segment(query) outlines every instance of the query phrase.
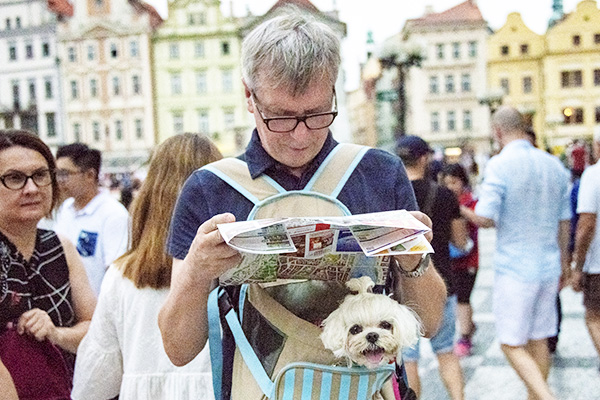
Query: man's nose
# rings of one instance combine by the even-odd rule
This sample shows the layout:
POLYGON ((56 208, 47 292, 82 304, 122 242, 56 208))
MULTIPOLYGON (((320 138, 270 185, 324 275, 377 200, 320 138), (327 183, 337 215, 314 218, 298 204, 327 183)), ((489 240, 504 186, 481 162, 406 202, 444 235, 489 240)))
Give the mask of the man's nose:
POLYGON ((311 130, 308 128, 305 121, 299 121, 299 122, 296 127, 292 132, 292 136, 298 140, 304 140, 309 139, 312 134, 311 130))

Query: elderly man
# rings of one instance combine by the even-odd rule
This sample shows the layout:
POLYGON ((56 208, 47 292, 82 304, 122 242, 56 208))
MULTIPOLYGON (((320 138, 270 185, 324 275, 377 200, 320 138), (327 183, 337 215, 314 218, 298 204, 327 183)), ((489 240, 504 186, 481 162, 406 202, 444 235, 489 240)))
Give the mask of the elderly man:
MULTIPOLYGON (((328 128, 337 114, 334 85, 337 78, 340 61, 340 44, 334 33, 325 25, 293 9, 290 13, 267 21, 257 27, 245 38, 242 48, 242 70, 248 111, 254 115, 256 126, 246 152, 238 158, 244 161, 253 180, 266 176, 287 191, 303 189, 337 144, 328 128)), ((174 258, 171 291, 158 317, 166 352, 176 365, 186 364, 202 349, 208 339, 207 298, 217 278, 240 261, 239 253, 226 245, 216 228, 217 224, 245 220, 255 204, 216 175, 201 169, 191 177, 183 188, 174 213, 169 242, 170 253, 174 258)), ((391 154, 370 148, 358 164, 337 197, 352 214, 401 209, 417 210, 412 188, 400 160, 391 154)), ((422 320, 427 335, 434 333, 438 327, 445 299, 445 288, 443 282, 426 257, 408 255, 395 258, 393 269, 396 283, 392 289, 397 295, 401 293, 403 302, 411 304, 422 320)), ((317 324, 335 308, 347 292, 341 282, 310 282, 301 289, 294 290, 295 284, 268 289, 268 294, 296 315, 317 324)), ((277 332, 270 332, 261 337, 261 345, 269 346, 277 332)), ((224 392, 228 391, 227 385, 241 385, 233 371, 233 382, 223 382, 224 392)), ((414 213, 419 219, 431 223, 422 213, 414 213)), ((248 390, 238 398, 253 398, 248 390)), ((235 290, 230 290, 232 297, 236 296, 235 290)))
MULTIPOLYGON (((584 292, 584 304, 586 311, 585 318, 587 327, 598 354, 600 357, 600 229, 598 229, 597 217, 600 209, 600 162, 597 161, 595 165, 588 167, 583 173, 580 183, 577 206, 579 217, 577 224, 574 255, 572 264, 573 270, 572 282, 574 290, 584 292)), ((596 159, 600 159, 600 129, 596 128, 593 138, 593 148, 596 159)))
POLYGON ((559 288, 570 276, 568 257, 569 223, 571 215, 569 200, 569 175, 558 159, 534 147, 528 139, 526 128, 522 115, 514 108, 503 106, 496 111, 492 119, 493 134, 503 150, 489 161, 479 193, 479 201, 475 209, 475 215, 464 207, 460 210, 474 218, 468 218, 482 227, 497 227, 497 234, 493 306, 498 340, 507 359, 525 384, 531 398, 547 400, 555 398, 546 382, 551 362, 546 339, 556 335, 558 317, 555 303, 559 288))

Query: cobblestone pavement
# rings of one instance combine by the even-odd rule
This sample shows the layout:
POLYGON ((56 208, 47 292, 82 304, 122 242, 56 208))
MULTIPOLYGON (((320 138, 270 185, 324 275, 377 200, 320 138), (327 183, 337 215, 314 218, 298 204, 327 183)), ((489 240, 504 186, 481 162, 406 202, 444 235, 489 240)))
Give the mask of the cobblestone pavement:
MULTIPOLYGON (((478 328, 474 337, 474 350, 472 356, 461 360, 466 384, 465 390, 466 400, 525 400, 527 396, 525 387, 514 371, 508 364, 495 338, 494 323, 492 312, 492 288, 493 278, 492 261, 495 238, 495 230, 491 229, 482 230, 480 232, 480 269, 472 299, 474 310, 474 320, 478 328)), ((560 337, 549 379, 550 386, 559 400, 600 400, 600 384, 599 361, 584 322, 583 315, 582 295, 567 288, 561 292, 563 319, 560 337)), ((422 383, 422 393, 421 400, 448 400, 449 398, 441 381, 437 369, 437 362, 428 344, 422 343, 421 350, 422 354, 419 366, 422 383)))

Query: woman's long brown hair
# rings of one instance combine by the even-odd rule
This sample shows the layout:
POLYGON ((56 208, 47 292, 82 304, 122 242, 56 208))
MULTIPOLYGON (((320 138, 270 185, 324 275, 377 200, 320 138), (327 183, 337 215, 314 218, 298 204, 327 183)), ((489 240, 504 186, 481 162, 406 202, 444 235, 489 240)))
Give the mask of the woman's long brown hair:
POLYGON ((169 138, 156 148, 151 158, 147 176, 138 194, 131 205, 132 219, 132 227, 130 241, 130 249, 116 261, 116 265, 121 269, 124 276, 129 279, 139 288, 149 287, 157 289, 169 287, 172 267, 172 260, 166 251, 167 238, 173 211, 178 195, 184 183, 194 170, 223 157, 217 148, 207 137, 198 134, 186 133, 169 138))

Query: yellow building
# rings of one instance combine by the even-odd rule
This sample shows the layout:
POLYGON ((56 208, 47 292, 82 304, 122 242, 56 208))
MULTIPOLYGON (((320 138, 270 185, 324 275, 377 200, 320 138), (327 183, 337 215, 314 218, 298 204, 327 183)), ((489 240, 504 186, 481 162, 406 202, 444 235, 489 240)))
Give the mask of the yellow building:
POLYGON ((588 138, 592 136, 594 127, 600 125, 600 12, 594 0, 584 0, 577 5, 576 10, 569 14, 560 22, 549 29, 546 35, 547 50, 544 65, 546 120, 546 132, 550 146, 562 146, 576 138, 588 138))
POLYGON ((501 96, 503 104, 513 106, 528 116, 536 133, 541 134, 544 127, 545 113, 543 100, 544 94, 544 82, 543 65, 546 46, 544 36, 536 34, 525 25, 520 14, 515 12, 508 15, 506 23, 496 32, 488 38, 488 96, 501 96))
POLYGON ((246 109, 240 69, 240 48, 241 44, 235 20, 223 16, 220 9, 220 0, 175 0, 168 3, 169 17, 157 32, 153 39, 154 56, 153 61, 155 107, 157 120, 157 141, 160 142, 173 135, 184 132, 197 132, 206 134, 214 140, 224 155, 238 155, 245 146, 250 132, 250 123, 249 114, 246 109))

